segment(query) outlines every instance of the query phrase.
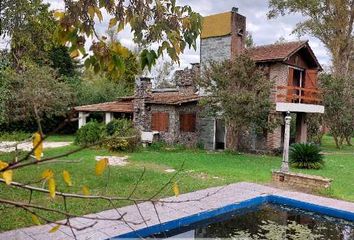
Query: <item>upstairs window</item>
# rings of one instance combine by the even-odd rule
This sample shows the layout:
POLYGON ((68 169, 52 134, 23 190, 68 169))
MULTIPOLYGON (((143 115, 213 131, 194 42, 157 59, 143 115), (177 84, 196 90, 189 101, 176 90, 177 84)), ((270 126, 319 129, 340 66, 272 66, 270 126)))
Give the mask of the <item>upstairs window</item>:
POLYGON ((169 113, 161 112, 153 112, 152 115, 151 128, 153 131, 168 132, 169 128, 169 113))
POLYGON ((195 132, 196 130, 196 114, 194 113, 182 113, 184 114, 180 114, 180 131, 183 132, 195 132))

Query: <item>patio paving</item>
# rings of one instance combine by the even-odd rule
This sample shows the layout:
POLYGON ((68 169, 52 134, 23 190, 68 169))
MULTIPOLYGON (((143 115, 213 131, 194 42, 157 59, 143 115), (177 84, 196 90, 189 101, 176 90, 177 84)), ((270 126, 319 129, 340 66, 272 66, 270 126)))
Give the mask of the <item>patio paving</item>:
MULTIPOLYGON (((172 197, 163 199, 164 202, 160 202, 155 205, 160 219, 160 221, 157 216, 152 203, 146 202, 139 204, 139 210, 135 205, 123 207, 118 209, 109 210, 85 216, 108 218, 118 218, 119 214, 126 213, 123 221, 99 221, 94 227, 79 231, 74 231, 77 239, 107 239, 122 234, 160 223, 177 219, 202 212, 219 208, 228 205, 251 199, 258 196, 273 195, 281 196, 301 201, 305 201, 319 205, 332 207, 338 209, 349 211, 354 213, 354 203, 328 198, 297 192, 289 191, 252 183, 241 182, 221 187, 216 187, 180 195, 179 197, 172 197), (142 221, 141 214, 146 221, 142 221), (139 214, 140 209, 141 215, 139 214)), ((18 229, 0 234, 0 239, 32 239, 36 240, 59 239, 74 239, 70 229, 66 227, 61 227, 56 233, 47 233, 55 225, 43 225, 33 227, 18 229)), ((93 220, 81 218, 71 218, 72 224, 79 227, 86 226, 93 223, 93 220)))

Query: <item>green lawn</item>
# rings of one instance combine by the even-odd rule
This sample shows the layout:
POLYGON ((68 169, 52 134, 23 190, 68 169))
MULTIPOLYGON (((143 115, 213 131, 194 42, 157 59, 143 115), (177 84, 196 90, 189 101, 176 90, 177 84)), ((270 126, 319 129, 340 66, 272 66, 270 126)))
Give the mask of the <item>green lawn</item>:
MULTIPOLYGON (((98 178, 94 173, 95 162, 94 157, 98 155, 113 155, 105 150, 87 149, 63 159, 51 164, 42 164, 14 172, 14 181, 28 182, 39 178, 42 171, 48 168, 54 169, 59 190, 80 193, 82 185, 88 185, 92 194, 116 195, 125 196, 129 195, 141 173, 146 167, 146 173, 135 194, 136 198, 146 198, 154 194, 173 174, 164 171, 171 168, 179 169, 182 163, 185 162, 184 170, 177 178, 182 192, 188 192, 209 187, 242 181, 261 183, 269 183, 271 178, 271 170, 279 168, 281 157, 243 154, 239 155, 223 152, 212 153, 198 150, 183 150, 157 151, 143 150, 129 154, 129 164, 124 167, 110 167, 110 179, 106 188, 108 173, 98 178), (67 169, 72 175, 74 186, 70 188, 66 187, 61 178, 61 171, 67 169), (71 163, 67 160, 81 161, 71 163)), ((323 193, 328 196, 354 201, 354 147, 346 147, 342 150, 335 149, 332 138, 325 136, 323 146, 323 150, 327 153, 325 157, 326 165, 322 170, 307 170, 302 172, 333 178, 333 185, 330 191, 323 193)), ((7 207, 0 205, 0 231, 4 231, 25 226, 32 225, 30 215, 21 210, 7 207)), ((67 205, 71 211, 77 214, 82 214, 100 211, 105 209, 112 208, 107 202, 94 200, 70 200, 67 205)), ((0 185, 0 197, 4 198, 28 201, 29 196, 28 192, 0 185)), ((35 193, 33 197, 32 203, 43 204, 62 209, 62 200, 59 196, 53 201, 45 194, 35 193)), ((76 145, 62 148, 45 150, 45 156, 53 156, 64 151, 75 149, 76 145)), ((58 136, 50 139, 52 141, 64 141, 61 139, 73 139, 73 137, 58 136)), ((168 196, 173 194, 170 186, 159 196, 168 196)), ((132 203, 126 202, 117 202, 117 207, 132 203)), ((50 214, 49 217, 61 220, 61 216, 50 214)), ((3 154, 0 159, 7 160, 10 156, 3 154)))

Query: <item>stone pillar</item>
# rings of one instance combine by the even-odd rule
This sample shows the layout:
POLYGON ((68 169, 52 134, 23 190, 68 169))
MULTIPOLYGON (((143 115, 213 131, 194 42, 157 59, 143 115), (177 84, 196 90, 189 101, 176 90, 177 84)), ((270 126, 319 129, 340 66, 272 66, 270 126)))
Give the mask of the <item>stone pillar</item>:
POLYGON ((107 124, 113 120, 113 113, 109 112, 106 112, 105 115, 105 124, 107 124))
POLYGON ((297 113, 296 122, 296 142, 301 143, 306 143, 307 141, 307 128, 306 117, 306 113, 297 113))
POLYGON ((79 112, 78 125, 79 130, 82 126, 83 127, 86 123, 86 118, 88 115, 84 113, 86 112, 79 112))
POLYGON ((285 118, 285 125, 284 140, 283 157, 282 161, 281 170, 283 172, 289 172, 289 163, 288 159, 289 155, 289 151, 290 133, 290 128, 291 116, 288 114, 285 118))

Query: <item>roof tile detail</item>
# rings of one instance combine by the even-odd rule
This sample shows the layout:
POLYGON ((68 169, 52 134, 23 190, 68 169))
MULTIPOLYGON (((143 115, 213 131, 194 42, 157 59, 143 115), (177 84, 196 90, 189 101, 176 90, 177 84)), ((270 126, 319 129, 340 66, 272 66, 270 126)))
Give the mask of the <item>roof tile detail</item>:
POLYGON ((112 101, 114 102, 109 102, 96 104, 81 106, 75 107, 74 109, 75 111, 90 112, 113 112, 128 113, 132 113, 134 110, 132 101, 112 101))
POLYGON ((297 41, 295 42, 289 42, 276 44, 266 45, 250 48, 247 50, 252 59, 257 62, 268 61, 282 61, 293 54, 295 52, 303 47, 307 44, 307 41, 297 41))
POLYGON ((198 101, 200 98, 200 96, 196 94, 185 94, 178 92, 163 92, 161 93, 152 93, 150 97, 146 101, 146 103, 155 104, 176 105, 185 103, 198 101))

